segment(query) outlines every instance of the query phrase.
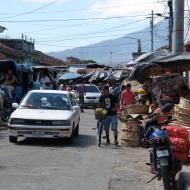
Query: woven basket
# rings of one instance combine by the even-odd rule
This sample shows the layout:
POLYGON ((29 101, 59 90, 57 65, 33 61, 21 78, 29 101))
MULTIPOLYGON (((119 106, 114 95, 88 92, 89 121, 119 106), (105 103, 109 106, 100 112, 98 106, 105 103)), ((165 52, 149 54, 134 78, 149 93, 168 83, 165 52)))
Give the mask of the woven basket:
POLYGON ((177 112, 179 113, 175 113, 175 116, 178 122, 179 121, 185 122, 190 124, 190 119, 189 115, 186 115, 185 113, 177 112))
POLYGON ((132 147, 138 147, 140 144, 140 140, 138 139, 131 140, 125 139, 121 139, 121 144, 124 145, 132 147))
POLYGON ((179 107, 182 108, 190 110, 190 101, 186 99, 181 97, 180 100, 179 107))
POLYGON ((127 108, 127 113, 130 114, 147 114, 149 111, 149 106, 147 105, 131 104, 133 105, 128 105, 127 108))

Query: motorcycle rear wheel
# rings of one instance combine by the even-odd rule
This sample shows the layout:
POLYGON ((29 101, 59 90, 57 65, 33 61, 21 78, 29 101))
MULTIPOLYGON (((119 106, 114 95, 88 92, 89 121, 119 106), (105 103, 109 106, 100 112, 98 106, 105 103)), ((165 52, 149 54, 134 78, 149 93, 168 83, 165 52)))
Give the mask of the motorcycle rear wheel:
POLYGON ((161 168, 161 174, 163 182, 164 188, 164 190, 171 190, 170 177, 169 171, 169 167, 167 166, 161 166, 160 170, 161 168))

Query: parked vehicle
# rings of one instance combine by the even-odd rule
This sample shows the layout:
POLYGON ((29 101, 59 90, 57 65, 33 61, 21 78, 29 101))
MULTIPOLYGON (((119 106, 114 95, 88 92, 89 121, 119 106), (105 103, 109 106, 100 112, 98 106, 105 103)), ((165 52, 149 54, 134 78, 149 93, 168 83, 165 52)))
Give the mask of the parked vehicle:
POLYGON ((10 99, 10 101, 15 102, 19 102, 26 93, 30 88, 32 83, 32 71, 29 65, 25 64, 17 64, 13 61, 9 60, 2 60, 4 61, 0 61, 0 73, 2 77, 0 80, 0 87, 3 92, 8 96, 5 81, 4 75, 9 71, 7 70, 12 70, 13 74, 17 79, 18 82, 17 83, 14 90, 12 99, 10 99))
POLYGON ((84 105, 87 106, 95 106, 99 104, 99 99, 101 95, 101 93, 97 86, 92 84, 85 84, 85 89, 86 93, 84 97, 84 105))
POLYGON ((71 142, 73 141, 73 137, 78 135, 79 133, 80 109, 75 102, 75 101, 70 93, 65 91, 51 90, 33 90, 28 93, 19 105, 14 103, 13 107, 17 108, 11 115, 8 125, 9 129, 9 141, 12 143, 16 143, 18 137, 35 138, 67 138, 71 142))
POLYGON ((44 75, 49 78, 50 82, 52 82, 56 80, 57 80, 58 75, 61 71, 62 72, 66 71, 66 68, 65 67, 61 67, 47 66, 34 66, 32 67, 33 73, 33 89, 39 89, 43 87, 43 83, 42 85, 41 80, 42 75, 44 75))
POLYGON ((4 61, 0 61, 0 98, 0 120, 4 122, 7 122, 10 116, 14 109, 12 107, 12 102, 20 102, 26 92, 30 89, 32 80, 31 77, 32 70, 30 69, 29 65, 25 64, 16 64, 15 62, 8 60, 2 60, 4 61), (17 79, 17 81, 18 81, 14 87, 14 92, 13 90, 12 98, 9 96, 7 87, 5 81, 6 81, 5 74, 9 71, 7 70, 12 70, 13 74, 17 79))
POLYGON ((161 123, 158 123, 157 120, 159 113, 155 114, 153 114, 153 119, 152 117, 146 126, 145 134, 145 138, 146 142, 148 142, 151 148, 150 149, 150 163, 152 167, 152 172, 155 173, 155 177, 152 179, 157 178, 158 180, 162 179, 163 180, 164 190, 172 190, 175 185, 175 177, 178 172, 182 169, 182 165, 181 161, 177 160, 172 157, 172 153, 171 146, 168 136, 165 130, 164 131, 161 127, 162 124, 168 124, 169 120, 167 120, 161 123))

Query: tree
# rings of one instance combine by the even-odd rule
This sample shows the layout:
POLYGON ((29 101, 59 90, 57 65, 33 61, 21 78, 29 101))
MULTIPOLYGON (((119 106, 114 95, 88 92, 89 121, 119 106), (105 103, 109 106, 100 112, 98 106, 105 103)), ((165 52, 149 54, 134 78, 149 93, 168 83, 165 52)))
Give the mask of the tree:
POLYGON ((81 64, 87 64, 92 63, 96 63, 96 61, 92 60, 81 60, 81 64))

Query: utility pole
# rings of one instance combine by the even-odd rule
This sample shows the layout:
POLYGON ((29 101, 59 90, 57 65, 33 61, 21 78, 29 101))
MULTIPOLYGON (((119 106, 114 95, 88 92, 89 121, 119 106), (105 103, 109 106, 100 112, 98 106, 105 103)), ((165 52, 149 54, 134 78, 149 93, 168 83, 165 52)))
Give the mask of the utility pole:
POLYGON ((112 67, 112 57, 113 53, 114 52, 110 51, 110 64, 112 67))
POLYGON ((184 51, 184 0, 174 0, 173 9, 174 7, 173 14, 174 18, 173 19, 173 35, 172 52, 173 54, 180 53, 184 51))
POLYGON ((141 45, 141 41, 142 40, 138 39, 138 53, 140 54, 142 51, 141 45))
POLYGON ((168 32, 169 32, 168 36, 169 46, 169 50, 172 51, 172 41, 173 27, 173 0, 168 0, 169 14, 170 15, 169 18, 169 28, 168 32))
POLYGON ((154 19, 153 15, 154 15, 152 10, 151 15, 150 25, 151 31, 151 52, 155 51, 154 50, 154 46, 153 48, 154 44, 154 22, 153 18, 154 19))

